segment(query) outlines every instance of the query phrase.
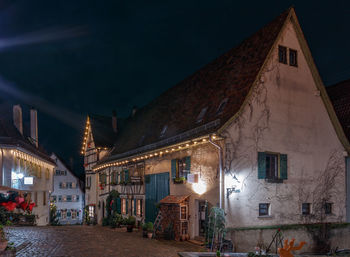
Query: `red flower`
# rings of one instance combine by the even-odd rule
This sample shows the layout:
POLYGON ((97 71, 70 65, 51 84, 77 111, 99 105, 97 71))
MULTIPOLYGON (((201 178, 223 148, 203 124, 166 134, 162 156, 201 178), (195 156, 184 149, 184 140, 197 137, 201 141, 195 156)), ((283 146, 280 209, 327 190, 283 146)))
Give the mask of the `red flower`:
POLYGON ((21 208, 24 212, 27 208, 28 206, 28 203, 26 202, 22 202, 20 205, 21 208))
POLYGON ((30 203, 29 206, 29 211, 33 211, 32 210, 35 205, 35 203, 30 203))

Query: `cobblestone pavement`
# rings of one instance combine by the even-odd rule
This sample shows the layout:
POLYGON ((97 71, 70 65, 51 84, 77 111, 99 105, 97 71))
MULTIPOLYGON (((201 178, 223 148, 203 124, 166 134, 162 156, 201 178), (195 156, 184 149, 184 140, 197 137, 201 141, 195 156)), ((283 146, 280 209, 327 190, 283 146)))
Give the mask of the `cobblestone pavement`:
POLYGON ((178 256, 176 252, 187 251, 200 251, 202 248, 187 242, 178 242, 174 241, 158 240, 143 238, 140 232, 128 233, 101 226, 64 226, 52 227, 10 227, 6 228, 7 235, 9 242, 13 242, 16 249, 16 256, 75 256, 86 256, 103 257, 101 256, 136 257, 167 257, 178 256))

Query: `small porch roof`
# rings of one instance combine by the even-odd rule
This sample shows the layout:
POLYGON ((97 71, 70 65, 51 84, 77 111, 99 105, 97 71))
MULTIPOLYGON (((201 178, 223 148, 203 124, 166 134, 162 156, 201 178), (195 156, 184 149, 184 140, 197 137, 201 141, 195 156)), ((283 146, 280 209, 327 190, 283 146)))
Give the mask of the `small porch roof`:
POLYGON ((174 195, 169 195, 167 196, 161 200, 160 199, 160 204, 179 204, 186 200, 186 199, 190 197, 190 195, 178 195, 180 196, 174 195))

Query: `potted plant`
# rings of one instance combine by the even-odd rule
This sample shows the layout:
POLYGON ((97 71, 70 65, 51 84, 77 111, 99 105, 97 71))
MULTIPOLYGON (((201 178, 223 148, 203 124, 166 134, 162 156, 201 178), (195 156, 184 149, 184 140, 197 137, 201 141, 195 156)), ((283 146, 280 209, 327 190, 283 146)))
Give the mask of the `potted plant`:
POLYGON ((143 223, 142 226, 142 234, 144 238, 147 238, 147 234, 148 230, 147 232, 148 228, 147 223, 143 223))
POLYGON ((127 220, 127 232, 132 232, 136 222, 136 218, 132 216, 129 216, 127 220))
POLYGON ((147 225, 147 235, 150 240, 153 236, 153 228, 154 230, 153 224, 152 222, 148 222, 147 225))
POLYGON ((177 177, 174 179, 174 183, 177 184, 184 184, 186 180, 186 178, 184 177, 177 177))

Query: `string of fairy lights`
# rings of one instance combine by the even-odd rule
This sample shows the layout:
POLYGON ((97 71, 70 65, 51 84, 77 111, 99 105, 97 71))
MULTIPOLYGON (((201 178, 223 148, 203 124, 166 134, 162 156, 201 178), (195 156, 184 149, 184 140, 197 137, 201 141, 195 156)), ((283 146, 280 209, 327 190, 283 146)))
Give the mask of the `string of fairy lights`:
POLYGON ((36 165, 38 165, 44 167, 50 168, 55 167, 51 164, 46 163, 48 162, 42 161, 42 160, 24 152, 16 149, 17 150, 11 150, 10 152, 14 157, 25 160, 26 161, 30 162, 36 165))
MULTIPOLYGON (((93 167, 93 171, 98 171, 103 169, 106 168, 114 166, 122 166, 127 164, 130 163, 157 157, 161 157, 164 155, 169 154, 202 144, 207 143, 209 140, 209 136, 205 136, 207 137, 198 138, 198 139, 187 142, 185 142, 175 145, 160 149, 151 152, 145 153, 130 157, 128 157, 123 160, 116 161, 99 165, 94 168, 93 167)), ((214 142, 214 140, 219 140, 220 138, 215 135, 212 135, 211 138, 214 142)))

